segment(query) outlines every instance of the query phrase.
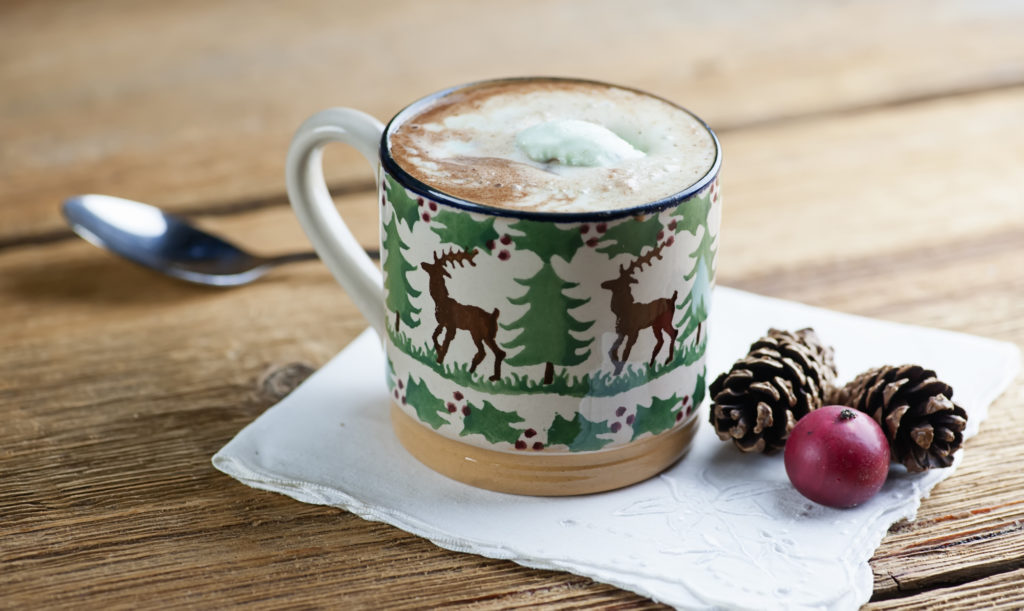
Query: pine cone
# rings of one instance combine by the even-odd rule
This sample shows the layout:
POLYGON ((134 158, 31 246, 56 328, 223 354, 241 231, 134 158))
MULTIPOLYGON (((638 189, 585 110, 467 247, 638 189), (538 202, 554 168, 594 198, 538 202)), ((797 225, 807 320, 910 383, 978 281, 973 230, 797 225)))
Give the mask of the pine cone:
POLYGON ((954 452, 961 447, 967 415, 964 409, 952 401, 953 388, 936 378, 935 372, 916 365, 884 366, 863 373, 843 387, 835 389, 830 393, 829 402, 849 406, 872 416, 881 426, 889 441, 892 459, 905 465, 910 472, 920 472, 935 467, 947 467, 952 464, 954 452))
POLYGON ((712 402, 710 420, 722 441, 731 439, 742 452, 776 453, 784 447, 786 439, 798 420, 811 411, 820 407, 836 375, 832 348, 823 345, 813 329, 808 328, 793 332, 770 329, 767 335, 751 345, 748 355, 735 363, 729 372, 721 374, 710 386, 712 402))

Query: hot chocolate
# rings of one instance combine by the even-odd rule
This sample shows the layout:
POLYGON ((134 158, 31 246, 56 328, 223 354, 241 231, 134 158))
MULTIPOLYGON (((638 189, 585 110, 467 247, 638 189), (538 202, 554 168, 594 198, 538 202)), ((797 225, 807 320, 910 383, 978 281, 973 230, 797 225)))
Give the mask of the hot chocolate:
POLYGON ((585 81, 554 79, 525 79, 491 82, 460 89, 435 99, 419 112, 398 120, 389 130, 388 144, 394 161, 414 178, 448 195, 476 203, 508 209, 548 212, 587 212, 625 208, 656 201, 680 192, 699 181, 712 169, 717 153, 715 140, 704 124, 688 112, 656 97, 628 89, 585 81))

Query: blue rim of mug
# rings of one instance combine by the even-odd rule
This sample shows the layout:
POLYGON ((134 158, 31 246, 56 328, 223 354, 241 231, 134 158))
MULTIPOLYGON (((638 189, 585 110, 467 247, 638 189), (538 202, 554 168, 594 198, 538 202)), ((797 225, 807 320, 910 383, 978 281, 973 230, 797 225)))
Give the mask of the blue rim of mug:
POLYGON ((611 84, 593 80, 561 77, 511 77, 477 81, 451 87, 436 92, 414 101, 396 114, 388 123, 382 134, 379 155, 383 169, 404 186, 436 202, 467 211, 496 216, 556 222, 585 222, 597 220, 608 220, 656 212, 676 206, 705 189, 715 180, 719 172, 722 160, 721 146, 716 134, 700 117, 683 107, 670 101, 638 89, 611 84), (654 201, 623 208, 585 212, 549 212, 503 208, 462 199, 439 190, 415 178, 400 166, 391 156, 389 144, 389 135, 407 119, 421 112, 441 98, 458 91, 479 86, 513 83, 520 81, 545 81, 578 83, 609 87, 632 92, 660 100, 689 114, 710 134, 715 148, 715 159, 708 171, 697 181, 685 189, 654 201))

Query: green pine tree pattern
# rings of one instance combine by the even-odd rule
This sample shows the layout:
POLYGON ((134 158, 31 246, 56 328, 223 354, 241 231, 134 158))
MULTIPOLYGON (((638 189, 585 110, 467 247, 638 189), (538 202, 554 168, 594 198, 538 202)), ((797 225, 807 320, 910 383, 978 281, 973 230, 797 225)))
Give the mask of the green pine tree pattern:
POLYGON ((522 431, 510 425, 520 423, 525 420, 515 412, 506 412, 499 410, 488 401, 484 399, 482 407, 478 407, 470 402, 466 402, 470 412, 464 416, 464 427, 459 436, 481 434, 491 443, 497 443, 503 441, 514 444, 519 437, 522 431))
POLYGON ((709 229, 706 228, 698 245, 689 257, 696 260, 696 264, 692 270, 684 276, 686 280, 691 280, 698 273, 698 269, 702 267, 710 285, 714 275, 714 263, 717 250, 713 246, 714 237, 711 233, 709 229))
POLYGON ((706 389, 705 374, 703 373, 698 376, 692 396, 692 404, 695 409, 700 406, 701 402, 705 399, 706 389))
POLYGON ((643 220, 632 218, 613 225, 609 228, 600 240, 597 252, 607 254, 611 259, 620 254, 628 254, 635 257, 640 256, 645 248, 657 245, 659 233, 664 230, 658 215, 654 214, 643 220))
POLYGON ((710 188, 700 195, 692 198, 679 205, 672 214, 676 223, 675 234, 685 230, 695 236, 701 226, 707 227, 707 219, 712 205, 710 188))
POLYGON ((408 404, 413 406, 420 421, 429 425, 435 430, 448 422, 442 415, 448 413, 445 402, 431 393, 425 382, 421 381, 414 382, 410 375, 404 397, 408 404))
POLYGON ((645 433, 659 434, 672 428, 676 422, 676 412, 674 408, 681 404, 682 398, 674 394, 665 400, 653 396, 651 406, 638 406, 633 424, 633 441, 645 433))
POLYGON ((710 305, 710 295, 714 280, 715 258, 718 250, 714 247, 715 236, 711 232, 708 223, 708 217, 712 206, 711 189, 707 189, 702 195, 681 204, 672 215, 677 218, 676 232, 686 231, 696 236, 699 230, 703 228, 698 246, 688 256, 694 260, 694 265, 690 272, 684 275, 684 280, 693 281, 692 288, 681 303, 677 306, 677 310, 686 310, 686 319, 682 336, 687 337, 696 330, 697 334, 695 341, 701 341, 703 323, 707 318, 710 305))
POLYGON ((560 278, 551 263, 556 255, 568 263, 584 244, 578 228, 563 229, 552 223, 521 220, 509 227, 516 250, 531 251, 543 261, 540 270, 530 278, 516 278, 516 282, 526 287, 526 292, 519 297, 508 300, 515 305, 529 305, 527 312, 514 322, 500 325, 506 330, 519 332, 513 339, 503 344, 506 349, 523 348, 505 361, 512 366, 545 364, 543 383, 547 385, 554 381, 554 366, 571 366, 584 362, 589 355, 589 346, 593 338, 582 340, 573 335, 587 331, 595 321, 579 321, 568 312, 585 304, 590 300, 571 297, 565 293, 579 285, 560 278))
POLYGON ((696 236, 700 228, 704 229, 700 241, 694 251, 688 256, 697 263, 692 270, 684 276, 686 280, 692 280, 697 273, 700 265, 704 266, 706 275, 710 282, 714 277, 714 265, 716 250, 713 245, 716 236, 712 235, 708 223, 708 218, 712 205, 710 188, 701 196, 693 198, 677 207, 672 217, 677 217, 675 232, 686 231, 696 236))
POLYGON ((572 420, 565 419, 560 415, 556 415, 554 420, 548 431, 548 445, 567 445, 572 452, 599 450, 612 440, 599 438, 598 435, 609 433, 611 427, 605 422, 597 422, 589 420, 577 411, 572 420))
POLYGON ((404 221, 410 231, 420 217, 419 204, 418 200, 409 197, 405 189, 394 179, 390 176, 386 176, 386 195, 387 199, 392 205, 397 216, 404 221))
POLYGON ((567 262, 571 261, 578 249, 583 246, 583 241, 578 228, 562 229, 553 223, 524 220, 520 220, 508 228, 517 233, 511 236, 516 249, 534 252, 546 263, 550 263, 552 257, 558 256, 567 262))
POLYGON ((415 317, 421 310, 412 305, 410 299, 420 296, 421 292, 411 287, 406 274, 417 268, 405 259, 403 251, 408 248, 399 235, 397 219, 397 214, 392 216, 389 222, 385 225, 382 243, 384 254, 382 265, 384 273, 384 287, 386 294, 385 305, 395 315, 393 327, 397 334, 402 321, 410 328, 418 327, 420 320, 415 317))
POLYGON ((510 366, 546 365, 544 383, 551 383, 554 373, 553 366, 573 366, 584 362, 590 355, 589 347, 594 338, 578 339, 575 334, 583 333, 593 325, 594 321, 581 321, 571 316, 570 311, 589 302, 590 298, 582 299, 568 296, 565 292, 579 285, 560 278, 550 263, 544 262, 540 270, 530 278, 514 280, 528 289, 522 296, 508 300, 515 305, 528 305, 529 309, 518 319, 509 324, 501 324, 503 329, 520 331, 513 339, 503 344, 506 349, 522 349, 506 360, 510 366))
POLYGON ((708 317, 710 307, 711 289, 711 282, 704 259, 700 258, 692 271, 686 278, 693 279, 691 290, 676 310, 686 310, 682 336, 684 338, 689 337, 694 330, 698 331, 695 341, 700 343, 702 325, 708 317))
POLYGON ((477 247, 489 255, 492 249, 487 245, 500 237, 494 227, 496 219, 495 217, 489 217, 481 221, 474 219, 472 214, 465 212, 455 212, 443 209, 434 216, 434 223, 430 228, 446 243, 453 244, 468 252, 477 247))

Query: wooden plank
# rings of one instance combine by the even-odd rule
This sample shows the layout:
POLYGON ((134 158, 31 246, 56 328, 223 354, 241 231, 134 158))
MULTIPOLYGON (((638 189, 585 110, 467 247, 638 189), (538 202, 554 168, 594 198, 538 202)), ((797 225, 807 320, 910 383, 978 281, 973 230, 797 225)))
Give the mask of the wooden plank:
MULTIPOLYGON (((252 286, 226 291, 187 286, 129 266, 81 242, 67 241, 0 251, 0 319, 18 322, 5 326, 0 362, 0 401, 6 408, 0 435, 0 527, 3 603, 15 606, 137 606, 156 599, 175 605, 253 604, 311 606, 334 600, 356 607, 431 607, 449 603, 497 608, 538 605, 564 608, 648 604, 638 597, 573 576, 529 570, 512 564, 446 552, 396 529, 243 487, 211 469, 208 457, 308 371, 324 362, 363 328, 351 304, 322 267, 312 262, 284 268, 252 286)), ((914 200, 913 210, 893 209, 890 198, 845 195, 861 183, 846 161, 873 155, 880 167, 902 167, 884 178, 885 192, 912 193, 914 184, 949 170, 940 157, 897 144, 878 150, 878 137, 902 123, 927 133, 953 114, 976 116, 981 124, 960 125, 946 137, 973 147, 996 133, 983 117, 1006 121, 1007 141, 1018 139, 1009 111, 1024 93, 1008 91, 962 98, 954 110, 941 102, 749 131, 751 140, 766 141, 774 129, 784 152, 808 160, 821 135, 841 134, 845 155, 821 163, 807 182, 773 180, 765 168, 762 182, 740 178, 756 170, 765 153, 737 133, 729 137, 732 163, 725 190, 727 210, 722 260, 722 282, 853 312, 995 335, 1024 346, 1019 222, 1003 199, 1023 178, 997 173, 1024 161, 1024 152, 995 140, 993 156, 1006 155, 993 180, 981 180, 965 169, 973 213, 959 226, 932 220, 952 210, 961 192, 914 200), (828 256, 840 236, 825 219, 858 203, 842 256, 828 256), (903 222, 881 222, 866 232, 863 219, 919 220, 933 231, 907 230, 903 222), (764 205, 776 206, 787 223, 765 221, 764 205), (810 243, 787 254, 795 235, 810 243), (906 156, 921 165, 896 166, 906 156), (824 196, 828 185, 841 206, 824 196), (753 244, 766 244, 755 257, 753 244)), ((1024 534, 1007 524, 1024 521, 1024 475, 1013 468, 1024 389, 1019 381, 995 406, 958 471, 923 502, 918 522, 900 525, 886 539, 873 562, 877 591, 884 596, 923 590, 919 601, 936 601, 931 589, 946 580, 967 581, 1014 568, 1024 554, 1024 534)), ((306 244, 288 208, 279 206, 233 215, 200 217, 202 224, 267 253, 302 248, 306 244)), ((355 193, 337 200, 364 245, 375 245, 375 197, 355 193)))
MULTIPOLYGON (((726 200, 721 275, 722 284, 859 314, 992 336, 1024 346, 1024 284, 1015 270, 1024 258, 1024 215, 1016 195, 1024 186, 1024 178, 1011 165, 1024 157, 1024 130, 1019 116, 1020 92, 1000 92, 863 114, 840 121, 817 121, 747 130, 723 138, 732 160, 722 189, 726 200), (771 176, 785 175, 787 167, 814 167, 814 171, 788 182, 772 182, 771 176), (968 108, 991 118, 990 127, 956 120, 968 108), (934 143, 941 137, 958 144, 955 150, 934 143), (774 142, 777 157, 764 152, 774 142)), ((939 486, 922 505, 917 522, 899 525, 885 540, 873 560, 876 595, 887 596, 930 589, 940 584, 962 582, 1017 566, 1024 554, 1022 481, 1006 468, 1017 460, 1012 433, 1021 422, 1019 406, 1024 404, 1024 389, 1019 382, 993 408, 980 436, 969 443, 967 457, 957 474, 939 486)))
MULTIPOLYGON (((331 599, 363 608, 431 607, 460 598, 493 608, 585 600, 588 605, 641 599, 583 578, 531 571, 508 563, 453 554, 397 530, 330 509, 297 504, 289 499, 244 488, 211 468, 208 457, 281 395, 281 388, 263 383, 283 368, 319 366, 363 328, 349 302, 320 265, 301 263, 253 286, 228 291, 197 288, 171 281, 113 260, 82 242, 68 242, 10 251, 0 258, 3 294, 17 297, 0 305, 6 314, 26 324, 6 338, 0 368, 6 372, 0 392, 7 418, 0 432, 2 478, 0 482, 1 589, 3 606, 134 606, 158 599, 169 605, 232 603, 309 606, 331 599), (457 569, 465 586, 453 592, 448 576, 457 569), (49 276, 26 282, 23 270, 42 270, 49 276)), ((250 214, 238 225, 276 233, 291 220, 286 209, 250 214)))
MULTIPOLYGON (((723 136, 723 199, 723 281, 734 268, 761 270, 766 278, 787 267, 810 264, 824 265, 872 255, 883 264, 885 252, 925 248, 940 255, 944 244, 1001 227, 1000 240, 1011 245, 1024 225, 1024 207, 1019 204, 1024 181, 1018 165, 1024 157, 1024 87, 1010 90, 927 102, 905 107, 858 113, 835 120, 811 120, 747 130, 723 136), (739 225, 748 223, 761 231, 753 236, 739 225)), ((920 262, 949 263, 949 256, 935 260, 919 256, 920 262)), ((787 289, 800 291, 798 279, 791 277, 787 289)))
MULTIPOLYGON (((337 104, 351 105, 385 118, 416 97, 448 85, 501 75, 541 73, 578 75, 638 86, 688 105, 723 130, 798 116, 1024 83, 1024 13, 1018 5, 992 0, 968 3, 915 1, 895 7, 880 1, 823 5, 805 2, 744 3, 742 10, 700 2, 676 3, 648 0, 623 11, 617 3, 530 0, 504 5, 500 11, 481 3, 448 1, 444 12, 423 3, 342 3, 320 0, 290 3, 287 11, 272 3, 208 2, 143 3, 114 0, 85 3, 6 2, 0 8, 0 133, 0 243, 52 235, 63 229, 56 206, 67 195, 83 192, 113 193, 181 210, 278 198, 283 192, 283 159, 291 133, 313 111, 337 104)), ((330 153, 330 180, 353 187, 369 185, 364 163, 355 153, 336 146, 330 153)))
MULTIPOLYGON (((1020 492, 1024 479, 1020 474, 1005 467, 1019 461, 1011 431, 1024 422, 1019 413, 1024 400, 1024 387, 1018 382, 1010 393, 994 406, 978 437, 968 442, 964 461, 955 475, 936 488, 931 497, 923 503, 917 520, 895 525, 872 559, 876 596, 892 596, 907 592, 924 591, 944 584, 969 582, 975 579, 1022 566, 1024 555, 1024 498, 1020 492)), ((1018 602, 1024 602, 1024 592, 1018 592, 1018 602)))
MULTIPOLYGON (((1 500, 4 574, 0 581, 11 602, 33 606, 52 603, 129 605, 157 596, 171 604, 205 601, 313 604, 339 595, 365 606, 433 606, 453 599, 498 608, 528 604, 588 605, 638 602, 635 597, 570 576, 532 571, 504 563, 449 553, 388 527, 248 489, 213 471, 206 461, 215 450, 280 395, 258 384, 271 370, 294 362, 316 367, 360 330, 350 306, 318 264, 300 264, 256 285, 229 291, 211 291, 178 284, 110 260, 107 268, 82 268, 74 263, 105 256, 86 244, 74 242, 11 251, 0 257, 0 279, 36 260, 66 288, 55 294, 39 290, 43 286, 4 285, 5 294, 21 295, 38 315, 5 355, 0 367, 16 373, 4 384, 4 403, 14 407, 0 438, 5 450, 1 500), (442 578, 459 571, 457 589, 442 578), (41 305, 62 302, 64 313, 41 305), (111 279, 93 288, 97 275, 111 279), (103 318, 103 326, 80 324, 103 318)), ((968 543, 980 530, 977 500, 992 503, 1021 488, 1020 473, 991 477, 1011 461, 1019 395, 996 403, 992 418, 1009 426, 987 426, 969 448, 968 461, 922 507, 922 523, 893 535, 917 542, 937 533, 963 532, 968 543)), ((290 235, 287 210, 264 210, 239 218, 239 226, 290 235)), ((993 525, 1024 518, 1021 505, 1009 504, 988 514, 993 525)), ((1019 555, 1024 543, 1018 533, 1008 532, 998 552, 1019 555)), ((899 550, 899 539, 884 544, 904 559, 921 560, 921 549, 899 550)), ((996 255, 978 255, 1007 277, 1016 272, 996 255)), ((952 272, 953 281, 965 281, 974 271, 968 264, 952 272)), ((957 559, 958 566, 971 561, 973 543, 957 559)))
POLYGON ((1019 610, 1022 602, 1021 585, 1024 581, 1024 568, 993 575, 964 585, 940 589, 924 594, 871 603, 863 607, 864 611, 912 610, 926 608, 937 611, 956 609, 1019 610))

